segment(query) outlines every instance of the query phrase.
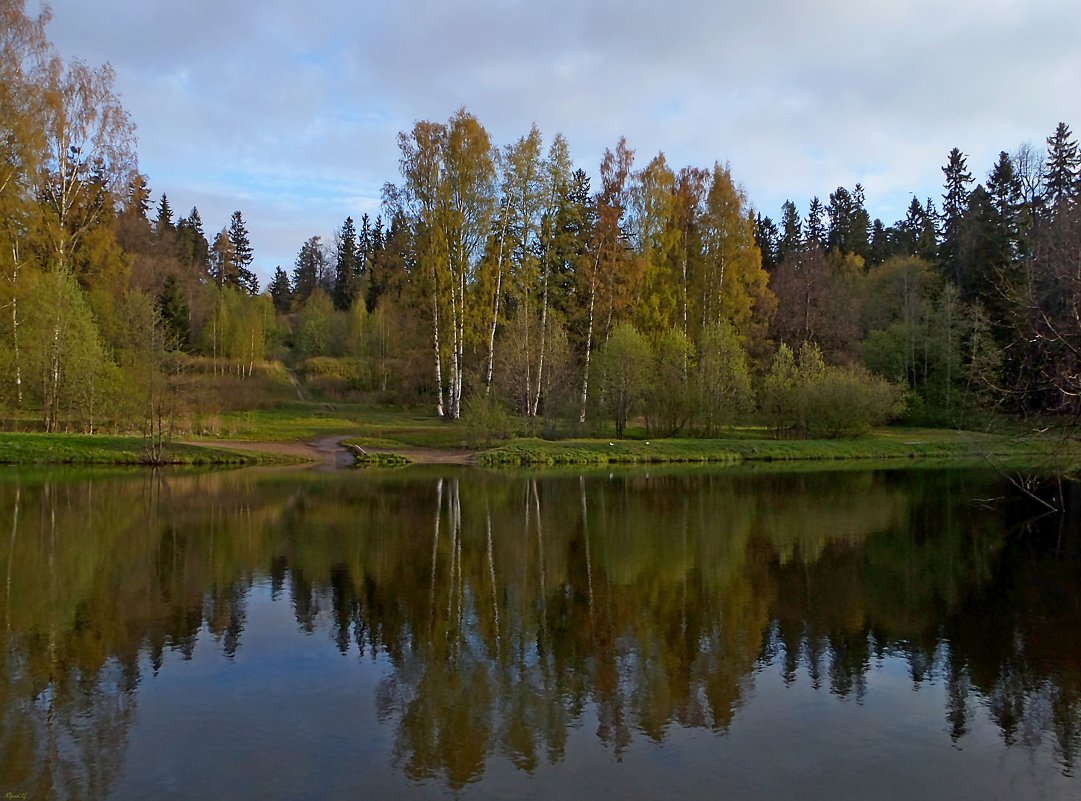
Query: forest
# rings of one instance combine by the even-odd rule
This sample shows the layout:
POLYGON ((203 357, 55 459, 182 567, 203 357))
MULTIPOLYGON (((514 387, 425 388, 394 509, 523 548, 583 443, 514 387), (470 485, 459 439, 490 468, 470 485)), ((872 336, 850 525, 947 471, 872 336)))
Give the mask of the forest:
POLYGON ((726 425, 753 422, 786 436, 843 436, 896 420, 923 425, 978 428, 997 418, 1071 421, 1081 409, 1081 153, 1068 124, 1060 123, 1042 145, 1020 144, 980 172, 957 147, 944 156, 942 196, 912 201, 904 218, 890 224, 870 217, 863 186, 837 187, 800 207, 790 200, 772 217, 754 207, 728 163, 676 167, 661 154, 641 156, 622 138, 601 155, 595 177, 578 167, 563 136, 545 137, 535 125, 512 143, 494 143, 480 120, 463 108, 444 121, 421 121, 399 135, 400 171, 384 188, 380 215, 347 215, 328 242, 316 234, 302 243, 289 270, 279 265, 263 288, 242 209, 206 228, 197 208, 179 212, 139 169, 134 125, 116 93, 112 68, 61 59, 45 34, 50 12, 27 17, 23 0, 0 0, 0 425, 21 430, 138 432, 158 436, 196 431, 207 414, 274 405, 296 395, 295 383, 318 399, 429 408, 438 417, 553 436, 580 433, 710 436, 726 425))

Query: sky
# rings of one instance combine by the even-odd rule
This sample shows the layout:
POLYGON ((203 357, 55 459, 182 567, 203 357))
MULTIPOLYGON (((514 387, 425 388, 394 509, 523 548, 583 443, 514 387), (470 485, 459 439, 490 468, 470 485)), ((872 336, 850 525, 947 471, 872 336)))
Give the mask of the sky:
MULTIPOLYGON (((1041 150, 1060 120, 1081 131, 1081 4, 1075 0, 635 0, 307 0, 51 0, 50 37, 62 57, 113 65, 120 99, 137 126, 140 169, 149 179, 155 202, 164 191, 178 216, 197 206, 210 239, 241 209, 249 230, 262 283, 279 264, 289 272, 303 241, 316 234, 328 242, 347 216, 378 215, 383 183, 399 181, 397 135, 419 120, 445 121, 461 106, 477 117, 498 145, 510 144, 536 124, 548 142, 559 131, 567 138, 575 165, 596 176, 602 155, 624 135, 642 167, 661 150, 674 168, 728 162, 755 209, 778 220, 782 202, 791 198, 805 215, 809 198, 862 182, 871 215, 889 224, 901 218, 913 196, 941 201, 943 165, 951 148, 960 147, 976 180, 983 180, 999 154, 1029 142, 1041 150)), ((27 12, 37 11, 39 0, 27 0, 27 12)))

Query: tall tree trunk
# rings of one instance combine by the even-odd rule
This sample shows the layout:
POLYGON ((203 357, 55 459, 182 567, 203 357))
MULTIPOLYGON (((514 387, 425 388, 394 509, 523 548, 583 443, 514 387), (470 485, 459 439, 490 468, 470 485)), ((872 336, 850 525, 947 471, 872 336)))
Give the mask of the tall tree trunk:
POLYGON ((587 333, 580 407, 579 423, 583 425, 586 421, 589 376, 592 350, 596 291, 596 275, 598 264, 595 258, 593 271, 591 276, 587 333))
POLYGON ((445 415, 444 390, 442 374, 442 366, 439 331, 440 323, 438 289, 438 280, 433 270, 432 308, 433 312, 433 338, 435 377, 437 388, 437 414, 442 419, 445 415))
POLYGON ((544 270, 542 288, 542 302, 538 367, 537 371, 536 390, 530 409, 530 416, 536 418, 538 414, 539 404, 542 392, 547 342, 547 324, 549 300, 549 273, 547 267, 547 253, 545 253, 542 268, 544 270))
POLYGON ((485 379, 485 396, 489 396, 494 370, 494 345, 501 302, 503 262, 506 229, 509 216, 505 210, 503 224, 500 231, 498 252, 496 266, 496 282, 491 323, 489 333, 487 365, 485 379))

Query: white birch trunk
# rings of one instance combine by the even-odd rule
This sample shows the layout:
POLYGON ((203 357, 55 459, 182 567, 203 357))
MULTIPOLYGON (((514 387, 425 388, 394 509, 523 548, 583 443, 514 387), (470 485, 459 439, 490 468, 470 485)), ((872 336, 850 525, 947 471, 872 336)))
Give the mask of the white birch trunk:
POLYGON ((485 396, 489 396, 494 370, 494 345, 501 302, 503 263, 506 230, 509 214, 505 210, 502 228, 500 232, 496 269, 496 283, 491 324, 489 332, 488 353, 488 358, 485 379, 485 396))
POLYGON ((440 418, 445 417, 444 391, 442 373, 442 366, 440 348, 439 327, 440 323, 439 312, 439 304, 437 283, 433 275, 432 305, 433 311, 433 339, 435 375, 437 387, 437 413, 440 418))
POLYGON ((579 423, 583 425, 586 421, 588 390, 591 356, 593 340, 594 318, 596 291, 596 279, 597 265, 595 261, 590 283, 590 295, 585 356, 581 397, 579 423))

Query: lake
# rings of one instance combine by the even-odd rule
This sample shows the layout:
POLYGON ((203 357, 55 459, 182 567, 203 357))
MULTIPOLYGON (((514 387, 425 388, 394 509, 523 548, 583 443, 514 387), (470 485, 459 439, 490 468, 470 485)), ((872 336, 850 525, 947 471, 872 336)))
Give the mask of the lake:
POLYGON ((533 473, 419 467, 385 472, 254 469, 215 472, 7 471, 0 473, 0 612, 5 661, 0 693, 0 792, 30 799, 680 798, 771 799, 1081 799, 1081 492, 1063 486, 1064 514, 1047 514, 994 470, 705 468, 533 473))

